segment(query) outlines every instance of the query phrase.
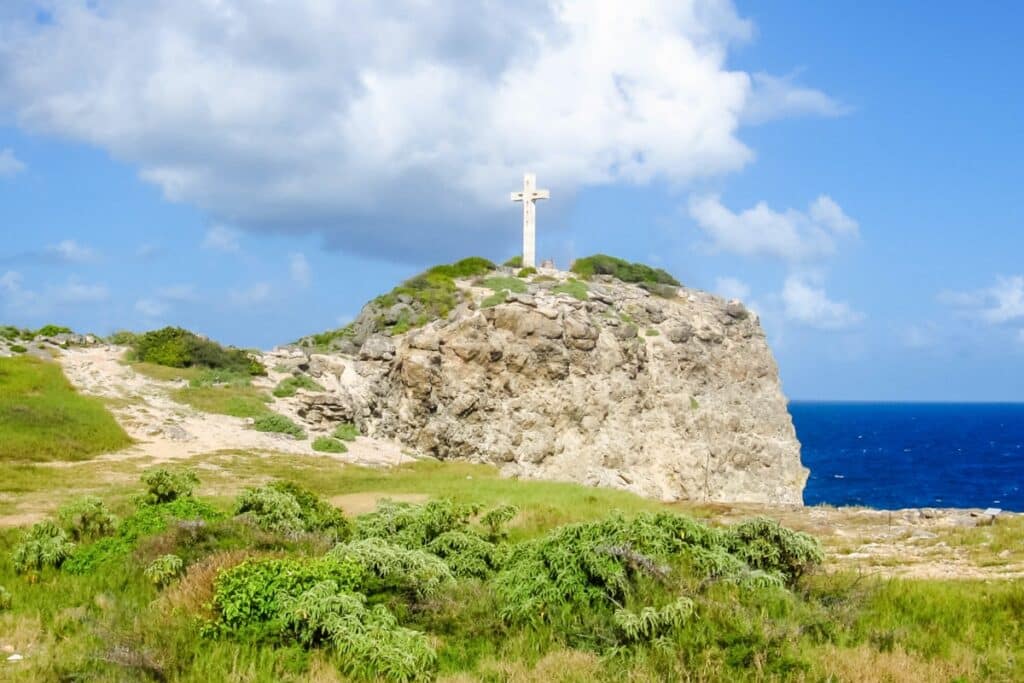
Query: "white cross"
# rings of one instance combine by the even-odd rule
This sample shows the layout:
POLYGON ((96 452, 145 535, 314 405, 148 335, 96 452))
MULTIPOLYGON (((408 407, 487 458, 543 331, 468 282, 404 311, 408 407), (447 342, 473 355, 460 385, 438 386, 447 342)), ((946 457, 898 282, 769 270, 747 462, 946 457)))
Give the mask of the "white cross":
POLYGON ((515 202, 523 201, 523 243, 522 268, 536 267, 535 248, 535 237, 536 225, 534 201, 540 199, 550 199, 550 194, 549 190, 536 190, 536 176, 532 173, 524 173, 523 192, 511 192, 511 200, 515 202))

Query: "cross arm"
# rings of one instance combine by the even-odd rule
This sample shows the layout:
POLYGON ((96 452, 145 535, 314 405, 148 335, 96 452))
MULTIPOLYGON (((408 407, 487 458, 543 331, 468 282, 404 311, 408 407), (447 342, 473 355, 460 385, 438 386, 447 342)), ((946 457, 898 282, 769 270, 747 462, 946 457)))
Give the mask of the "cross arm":
POLYGON ((533 192, 532 199, 550 199, 550 190, 538 190, 533 192))
POLYGON ((523 197, 524 193, 522 192, 512 192, 511 195, 511 200, 515 202, 522 201, 523 201, 523 197))

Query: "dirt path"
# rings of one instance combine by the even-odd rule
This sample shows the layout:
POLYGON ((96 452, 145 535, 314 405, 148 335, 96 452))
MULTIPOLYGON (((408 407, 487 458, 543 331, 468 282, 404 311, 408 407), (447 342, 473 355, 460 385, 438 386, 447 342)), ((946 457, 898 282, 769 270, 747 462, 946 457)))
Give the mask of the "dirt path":
POLYGON ((124 350, 117 347, 99 346, 66 350, 58 359, 70 381, 83 393, 110 399, 109 409, 137 444, 127 449, 102 456, 97 460, 121 460, 131 458, 147 458, 155 462, 166 462, 221 450, 244 450, 292 453, 331 458, 346 463, 374 466, 388 466, 402 462, 401 448, 395 443, 360 437, 349 445, 349 452, 342 454, 324 454, 312 450, 310 439, 298 440, 286 435, 258 432, 252 429, 246 419, 202 412, 170 399, 170 392, 185 385, 180 382, 164 382, 141 375, 119 361, 124 350))

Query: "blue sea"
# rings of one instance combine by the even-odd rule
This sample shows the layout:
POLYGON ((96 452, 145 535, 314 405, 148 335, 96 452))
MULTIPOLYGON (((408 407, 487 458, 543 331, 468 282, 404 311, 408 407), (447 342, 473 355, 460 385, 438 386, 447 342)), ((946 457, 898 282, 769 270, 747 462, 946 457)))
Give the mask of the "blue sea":
POLYGON ((995 507, 1013 511, 1024 511, 1024 404, 968 404, 792 402, 789 407, 802 448, 802 461, 811 471, 804 495, 805 504, 860 505, 884 509, 912 507, 995 507))

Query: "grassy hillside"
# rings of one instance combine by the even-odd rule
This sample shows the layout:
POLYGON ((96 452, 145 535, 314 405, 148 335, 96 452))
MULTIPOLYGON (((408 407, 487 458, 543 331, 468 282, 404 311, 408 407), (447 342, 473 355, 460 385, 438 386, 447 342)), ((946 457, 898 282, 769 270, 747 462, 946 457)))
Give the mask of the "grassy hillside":
POLYGON ((123 448, 131 442, 129 438, 98 399, 80 395, 72 387, 57 364, 23 356, 12 358, 0 358, 0 461, 21 460, 39 461, 54 460, 81 460, 97 454, 123 448))
POLYGON ((826 681, 1020 680, 1024 672, 1024 586, 1014 582, 893 581, 815 571, 807 539, 763 521, 729 529, 669 512, 678 509, 619 492, 565 484, 503 480, 485 466, 417 463, 391 471, 332 466, 318 459, 224 453, 195 460, 207 466, 199 484, 181 470, 147 474, 144 483, 105 499, 80 502, 35 534, 37 545, 20 551, 26 530, 0 532, 0 577, 0 642, 27 656, 23 664, 0 671, 13 680, 331 681, 354 680, 529 681, 797 680, 826 681), (370 511, 380 494, 415 500, 370 511), (345 519, 327 501, 350 509, 345 519), (270 483, 286 478, 310 487, 270 483))

